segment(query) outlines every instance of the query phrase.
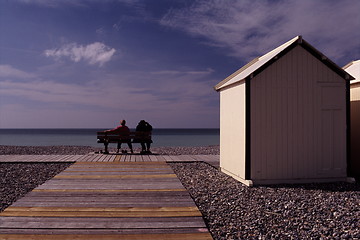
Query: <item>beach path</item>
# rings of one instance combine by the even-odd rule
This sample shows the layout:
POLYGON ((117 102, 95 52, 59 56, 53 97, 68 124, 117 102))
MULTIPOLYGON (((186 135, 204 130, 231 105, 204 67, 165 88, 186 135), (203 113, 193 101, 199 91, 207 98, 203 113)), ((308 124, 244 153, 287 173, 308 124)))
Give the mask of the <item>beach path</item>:
POLYGON ((159 155, 155 154, 151 155, 129 154, 121 155, 123 154, 97 154, 89 153, 91 154, 79 155, 0 155, 0 162, 23 162, 27 163, 32 162, 114 162, 118 163, 123 162, 193 162, 200 161, 205 162, 219 169, 220 155, 159 155))
MULTIPOLYGON (((212 239, 200 212, 190 196, 166 161, 169 156, 162 157, 163 161, 126 161, 114 155, 114 159, 102 159, 105 161, 78 161, 62 172, 30 192, 0 213, 0 239, 113 239, 212 239)), ((95 155, 100 157, 107 158, 102 155, 95 155)))

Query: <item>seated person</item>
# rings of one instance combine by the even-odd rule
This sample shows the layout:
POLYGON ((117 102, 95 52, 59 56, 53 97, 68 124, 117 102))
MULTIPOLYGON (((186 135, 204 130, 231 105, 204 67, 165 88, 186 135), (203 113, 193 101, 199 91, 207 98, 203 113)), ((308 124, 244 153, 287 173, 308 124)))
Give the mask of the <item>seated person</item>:
MULTIPOLYGON (((109 133, 123 135, 126 140, 126 136, 129 136, 130 132, 130 129, 126 126, 126 122, 125 120, 121 120, 120 122, 120 126, 117 127, 113 129, 104 131, 105 133, 109 133)), ((132 143, 130 137, 127 142, 126 142, 131 151, 132 154, 133 152, 132 143)), ((119 152, 122 143, 119 140, 117 147, 117 153, 119 152)), ((125 152, 124 150, 123 152, 125 152)))
MULTIPOLYGON (((152 127, 149 123, 144 120, 141 120, 138 124, 136 128, 136 132, 140 134, 141 137, 141 133, 147 133, 152 131, 152 127)), ((135 139, 134 142, 140 142, 142 148, 141 153, 151 153, 150 148, 152 142, 151 138, 151 134, 150 137, 150 138, 146 140, 142 139, 135 139), (146 143, 146 147, 145 145, 146 143)))

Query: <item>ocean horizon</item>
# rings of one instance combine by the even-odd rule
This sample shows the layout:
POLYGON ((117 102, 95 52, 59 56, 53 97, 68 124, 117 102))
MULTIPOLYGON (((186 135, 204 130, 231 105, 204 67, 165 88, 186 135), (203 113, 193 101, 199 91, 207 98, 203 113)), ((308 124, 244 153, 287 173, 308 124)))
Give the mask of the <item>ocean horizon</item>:
MULTIPOLYGON (((105 130, 108 128, 42 128, 6 129, 0 129, 0 145, 23 146, 81 146, 102 147, 104 144, 97 143, 96 132, 105 130)), ((156 128, 152 130, 153 147, 184 146, 194 147, 197 146, 206 146, 219 145, 220 141, 220 128, 156 128)), ((134 144, 135 147, 139 147, 141 144, 134 144)))

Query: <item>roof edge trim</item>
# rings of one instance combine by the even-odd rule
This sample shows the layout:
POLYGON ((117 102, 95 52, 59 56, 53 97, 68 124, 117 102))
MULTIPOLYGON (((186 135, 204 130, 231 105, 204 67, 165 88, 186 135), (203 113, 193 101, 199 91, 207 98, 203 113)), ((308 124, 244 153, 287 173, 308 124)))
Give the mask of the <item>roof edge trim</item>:
MULTIPOLYGON (((228 86, 233 86, 234 83, 247 79, 250 76, 255 76, 295 47, 299 45, 301 46, 328 67, 340 76, 347 81, 354 80, 355 78, 342 68, 332 61, 326 56, 310 44, 303 39, 301 35, 299 35, 260 57, 254 59, 220 82, 213 88, 218 91, 228 86)), ((353 63, 359 61, 359 60, 350 63, 343 68, 346 68, 353 63)))
POLYGON ((267 53, 263 55, 252 60, 229 76, 217 84, 214 88, 217 91, 226 86, 231 85, 235 82, 243 80, 250 76, 251 74, 255 72, 260 68, 261 68, 270 61, 274 59, 277 60, 278 55, 285 50, 292 46, 302 43, 302 36, 296 36, 288 41, 267 53), (239 79, 235 80, 233 79, 238 76, 240 75, 239 79), (254 68, 250 71, 248 70, 252 68, 254 68))

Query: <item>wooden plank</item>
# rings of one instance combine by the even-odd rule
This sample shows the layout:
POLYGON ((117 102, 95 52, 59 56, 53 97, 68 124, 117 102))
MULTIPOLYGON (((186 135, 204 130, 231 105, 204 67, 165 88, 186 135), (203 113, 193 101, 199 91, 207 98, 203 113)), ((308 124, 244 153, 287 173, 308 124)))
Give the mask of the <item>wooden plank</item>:
POLYGON ((122 228, 114 229, 104 229, 106 228, 100 229, 54 229, 56 228, 48 229, 18 229, 11 228, 7 229, 1 229, 1 234, 49 234, 49 230, 53 234, 67 234, 96 235, 101 234, 103 235, 116 234, 120 235, 125 234, 158 234, 179 233, 205 233, 209 231, 205 228, 168 228, 146 229, 126 229, 122 228))
POLYGON ((174 178, 119 178, 97 179, 84 178, 82 179, 55 179, 48 182, 38 187, 38 189, 59 189, 63 188, 67 189, 72 189, 76 187, 78 189, 112 189, 110 188, 117 189, 163 189, 181 188, 182 185, 174 178))
POLYGON ((171 189, 177 189, 181 188, 181 184, 180 184, 176 182, 154 182, 150 183, 144 183, 140 184, 132 183, 126 183, 119 185, 114 184, 110 185, 96 184, 98 185, 88 186, 83 186, 85 185, 80 186, 75 184, 60 184, 56 185, 44 186, 39 187, 36 191, 41 190, 53 190, 55 191, 60 189, 71 190, 76 190, 93 191, 91 190, 107 191, 111 190, 118 191, 129 191, 133 190, 140 191, 147 191, 145 190, 152 191, 167 191, 171 189), (160 185, 162 186, 155 186, 157 185, 161 184, 160 185))
POLYGON ((145 240, 143 239, 152 240, 158 239, 177 240, 187 240, 185 239, 194 240, 206 240, 213 239, 209 233, 164 233, 162 234, 98 234, 100 235, 92 234, 51 234, 53 235, 45 234, 0 234, 0 239, 15 240, 62 240, 66 239, 89 240, 120 240, 124 239, 131 240, 145 240))
POLYGON ((210 157, 213 155, 199 155, 200 159, 203 161, 214 161, 212 159, 214 158, 210 157))
POLYGON ((133 184, 132 186, 127 185, 129 184, 124 183, 121 185, 110 185, 106 186, 99 184, 95 186, 89 186, 91 185, 86 186, 70 185, 71 184, 63 185, 41 185, 38 189, 59 189, 80 190, 82 189, 87 190, 132 190, 130 189, 138 190, 142 190, 146 189, 153 190, 160 190, 175 189, 180 188, 182 187, 181 183, 173 182, 167 182, 163 185, 161 181, 156 184, 160 186, 157 186, 152 183, 148 184, 144 183, 140 185, 133 184))
POLYGON ((76 162, 83 161, 85 160, 83 159, 85 159, 89 156, 87 155, 81 155, 77 160, 76 158, 76 162))
POLYGON ((88 157, 88 155, 77 155, 80 156, 76 159, 76 163, 78 161, 82 161, 88 157))
MULTIPOLYGON (((48 199, 59 197, 57 198, 62 198, 66 201, 71 198, 87 198, 91 199, 98 198, 110 199, 119 198, 127 199, 140 198, 144 197, 145 199, 158 198, 156 197, 169 199, 171 198, 180 199, 184 199, 189 197, 188 191, 129 191, 109 192, 101 191, 97 192, 97 191, 93 192, 89 191, 82 191, 77 192, 73 191, 52 192, 48 191, 49 192, 32 192, 26 195, 26 199, 30 199, 29 197, 33 198, 33 197, 37 198, 48 199)), ((28 200, 23 200, 19 200, 20 202, 28 200)))
MULTIPOLYGON (((69 198, 87 198, 91 199, 98 198, 110 199, 117 198, 129 199, 138 198, 143 198, 147 199, 152 198, 173 198, 177 199, 189 197, 188 191, 129 191, 109 192, 101 191, 97 192, 97 191, 93 192, 89 191, 82 191, 77 192, 73 191, 64 191, 52 192, 48 191, 46 192, 31 192, 26 195, 27 199, 35 197, 36 198, 49 199, 58 197, 59 198, 64 198, 65 201, 68 201, 69 198)), ((21 202, 27 200, 18 200, 21 202)))
POLYGON ((125 175, 134 174, 132 175, 141 174, 157 174, 155 173, 162 174, 169 174, 173 173, 170 169, 166 169, 162 168, 163 169, 151 168, 147 169, 141 168, 136 168, 132 169, 126 168, 128 169, 121 169, 117 170, 117 169, 107 171, 105 170, 91 170, 93 169, 88 170, 84 170, 80 169, 81 170, 68 171, 64 171, 59 174, 59 176, 66 175, 96 175, 94 174, 101 175, 125 175))
MULTIPOLYGON (((127 202, 123 203, 115 202, 117 203, 111 202, 107 203, 95 202, 44 202, 46 203, 38 202, 27 202, 19 203, 17 202, 13 204, 13 206, 26 207, 169 207, 174 206, 175 199, 171 202, 162 202, 160 203, 154 202, 154 200, 150 202, 146 202, 142 203, 143 202, 129 203, 127 202)), ((180 207, 187 207, 192 206, 194 205, 193 201, 189 200, 190 201, 182 202, 176 202, 176 205, 180 207)), ((0 228, 1 230, 1 225, 0 228)))
POLYGON ((1 163, 6 162, 14 162, 16 161, 16 157, 15 155, 11 156, 7 155, 0 155, 0 161, 1 163))
MULTIPOLYGON (((13 206, 21 207, 22 204, 31 203, 41 202, 44 204, 67 203, 75 202, 80 201, 82 204, 87 203, 93 203, 100 202, 105 204, 110 203, 115 203, 123 204, 130 203, 128 204, 135 203, 147 203, 155 201, 159 206, 162 203, 172 203, 174 200, 174 196, 165 196, 159 197, 153 196, 143 197, 140 195, 135 196, 131 196, 125 197, 120 196, 116 197, 86 197, 82 196, 78 197, 64 197, 60 200, 55 197, 50 197, 46 198, 42 197, 36 197, 38 198, 32 197, 31 199, 27 198, 26 200, 22 200, 18 202, 13 206)), ((179 203, 183 203, 192 202, 189 196, 184 195, 184 196, 177 197, 176 201, 179 203)))
POLYGON ((172 159, 169 155, 162 155, 162 157, 163 157, 165 161, 170 161, 171 163, 172 159))
POLYGON ((56 161, 63 162, 71 161, 73 157, 73 155, 59 155, 58 154, 57 159, 56 161))
POLYGON ((141 170, 125 171, 85 171, 67 172, 63 172, 57 175, 60 176, 79 176, 98 175, 115 175, 119 176, 130 175, 143 175, 151 173, 152 174, 171 174, 171 171, 167 170, 168 169, 164 170, 151 169, 150 171, 146 170, 143 170, 139 169, 141 170))
POLYGON ((218 155, 207 155, 210 159, 210 161, 220 161, 220 156, 218 155))
POLYGON ((157 162, 158 160, 156 156, 154 155, 148 155, 148 157, 149 157, 151 161, 157 162))
POLYGON ((161 184, 170 183, 178 183, 177 178, 175 174, 163 173, 165 174, 154 174, 153 176, 148 174, 140 175, 103 175, 104 177, 100 175, 88 176, 90 177, 84 176, 64 176, 60 175, 55 177, 39 187, 49 185, 72 185, 77 184, 85 186, 91 184, 107 184, 111 185, 122 184, 151 184, 163 183, 161 184), (146 181, 143 180, 146 179, 146 181))
POLYGON ((129 155, 123 154, 122 157, 122 162, 129 162, 129 155))
POLYGON ((82 217, 78 218, 70 217, 63 217, 59 218, 55 217, 0 217, 0 228, 69 228, 67 229, 81 228, 85 229, 90 228, 130 228, 167 228, 196 227, 201 228, 206 227, 203 221, 202 217, 152 217, 143 218, 139 217, 130 218, 132 217, 117 218, 91 217, 92 218, 82 217))
POLYGON ((109 157, 107 161, 108 162, 114 162, 114 160, 116 156, 117 155, 109 155, 109 157))
POLYGON ((86 170, 78 169, 80 170, 68 170, 64 171, 58 175, 69 175, 73 173, 89 173, 87 174, 96 173, 100 173, 98 172, 107 173, 120 173, 118 174, 125 173, 129 173, 134 172, 132 173, 143 172, 170 172, 168 173, 172 172, 168 169, 162 168, 159 169, 155 168, 144 169, 142 168, 134 168, 129 171, 129 169, 121 169, 103 170, 94 170, 90 169, 86 170))
POLYGON ((192 155, 193 158, 197 161, 204 161, 203 155, 192 155))
POLYGON ((107 173, 115 172, 120 174, 122 172, 148 172, 148 173, 160 171, 158 172, 166 172, 173 173, 172 169, 168 167, 130 167, 132 166, 124 167, 102 168, 103 167, 97 168, 82 168, 78 167, 73 169, 70 165, 70 167, 61 173, 61 174, 81 172, 90 172, 88 173, 95 172, 109 172, 107 173))
MULTIPOLYGON (((72 166, 78 166, 85 165, 93 167, 97 167, 97 165, 109 166, 111 167, 115 165, 119 166, 130 165, 140 166, 145 165, 163 165, 167 166, 169 165, 165 162, 161 161, 162 162, 138 162, 140 163, 132 162, 123 163, 125 162, 118 163, 110 162, 90 162, 92 163, 86 162, 77 162, 72 166)), ((121 155, 122 157, 129 156, 131 155, 121 155)), ((156 157, 161 157, 160 155, 156 157)))
POLYGON ((124 211, 120 212, 116 212, 90 211, 91 212, 83 211, 78 212, 70 211, 63 211, 59 212, 55 211, 26 211, 28 212, 22 211, 5 211, 2 213, 0 213, 0 216, 6 217, 10 216, 15 217, 78 217, 76 218, 83 217, 100 217, 105 218, 134 217, 138 217, 142 218, 147 217, 196 217, 194 216, 202 217, 201 213, 198 211, 189 212, 189 211, 184 212, 180 211, 173 211, 155 212, 157 211, 152 212, 146 211, 126 212, 124 211))
POLYGON ((36 162, 36 159, 34 158, 38 157, 35 155, 27 155, 27 156, 26 160, 30 162, 34 161, 34 159, 35 159, 36 162))
MULTIPOLYGON (((21 208, 21 204, 25 203, 36 202, 40 201, 45 204, 50 203, 65 202, 69 202, 82 201, 82 203, 88 202, 89 203, 97 202, 106 203, 145 203, 156 200, 158 203, 163 202, 169 202, 174 201, 175 197, 171 195, 158 197, 156 196, 152 196, 142 197, 139 193, 138 195, 125 197, 121 196, 113 197, 91 197, 79 196, 81 197, 72 196, 64 197, 60 200, 55 197, 37 197, 27 198, 23 200, 18 201, 16 206, 21 208)), ((176 200, 178 202, 188 202, 192 199, 188 196, 184 195, 182 196, 178 196, 176 200)))
POLYGON ((108 154, 103 156, 105 157, 103 158, 102 158, 101 162, 108 162, 109 157, 114 156, 112 154, 108 154))
POLYGON ((112 156, 113 155, 108 154, 107 155, 103 155, 105 156, 100 160, 98 161, 104 162, 108 162, 108 158, 112 156))
POLYGON ((179 192, 186 191, 186 189, 179 188, 177 189, 165 189, 167 188, 161 189, 41 189, 37 188, 37 189, 32 190, 32 192, 70 192, 81 193, 85 192, 90 193, 115 193, 134 192, 179 192))
POLYGON ((69 155, 69 158, 66 159, 66 161, 76 162, 79 157, 79 155, 69 155))
POLYGON ((168 166, 157 166, 153 165, 143 166, 137 166, 125 165, 123 166, 116 166, 110 167, 102 166, 98 168, 85 167, 81 167, 77 166, 76 167, 70 166, 65 170, 70 171, 90 171, 88 172, 95 171, 104 171, 102 172, 111 171, 120 171, 118 172, 125 171, 129 171, 127 172, 136 171, 171 171, 172 169, 168 166))
POLYGON ((135 157, 135 162, 143 162, 143 159, 141 155, 133 155, 134 159, 135 157))
POLYGON ((92 159, 91 158, 91 162, 102 162, 101 159, 102 159, 107 156, 103 154, 104 155, 94 155, 92 159))
POLYGON ((149 155, 140 155, 142 159, 143 162, 148 162, 152 160, 150 158, 149 155))
MULTIPOLYGON (((97 156, 98 155, 92 154, 90 155, 86 155, 86 158, 80 160, 82 161, 80 162, 91 162, 93 158, 97 156)), ((77 161, 77 165, 78 164, 80 161, 77 161)))
MULTIPOLYGON (((111 176, 108 178, 96 178, 96 176, 93 178, 77 178, 79 179, 71 178, 55 178, 38 187, 40 189, 48 187, 60 186, 73 186, 84 187, 84 189, 91 187, 101 187, 101 186, 105 187, 110 186, 108 187, 124 186, 129 185, 129 187, 146 186, 152 186, 156 187, 157 184, 161 184, 164 186, 159 186, 159 188, 168 185, 172 185, 181 186, 181 183, 178 182, 176 176, 151 178, 145 176, 140 178, 136 176, 134 177, 120 176, 115 178, 111 176)), ((167 188, 173 188, 172 186, 167 188)))
POLYGON ((134 207, 122 208, 117 207, 109 208, 95 208, 85 207, 81 208, 69 207, 65 208, 55 207, 15 207, 11 206, 5 209, 6 212, 21 212, 19 211, 28 212, 37 212, 52 211, 59 212, 63 211, 74 212, 91 212, 95 211, 96 212, 100 211, 105 212, 146 212, 144 211, 153 212, 172 212, 176 211, 191 212, 198 211, 197 207, 150 207, 138 208, 134 207))
POLYGON ((136 155, 130 154, 132 155, 128 155, 130 158, 130 162, 136 162, 137 163, 136 159, 136 155))
MULTIPOLYGON (((154 202, 154 198, 152 201, 143 201, 145 202, 137 201, 131 204, 129 201, 116 203, 117 202, 104 202, 102 203, 97 201, 79 202, 73 203, 75 202, 40 202, 42 203, 36 202, 25 202, 21 204, 17 204, 16 206, 21 207, 97 207, 101 208, 108 207, 173 207, 173 199, 172 202, 167 201, 154 202)), ((193 205, 193 201, 192 203, 189 199, 188 201, 179 201, 178 204, 179 207, 188 207, 193 205)), ((192 216, 194 214, 190 213, 188 215, 192 216)), ((136 216, 130 214, 129 217, 136 216)), ((5 211, 4 214, 8 214, 5 211)), ((199 214, 195 216, 200 216, 199 214)), ((101 215, 97 217, 102 217, 101 215)), ((186 215, 186 213, 183 214, 186 215)), ((157 217, 159 216, 154 216, 157 217)))
POLYGON ((121 155, 116 155, 115 160, 114 158, 114 162, 120 162, 121 160, 121 155))
MULTIPOLYGON (((24 207, 101 207, 99 208, 108 207, 170 207, 174 206, 173 203, 173 199, 172 202, 167 201, 155 202, 154 198, 152 201, 143 201, 145 202, 137 201, 132 203, 128 201, 115 203, 117 202, 102 202, 96 201, 78 202, 74 203, 74 202, 40 202, 42 203, 36 202, 26 202, 19 204, 13 206, 24 207)), ((181 207, 188 207, 194 205, 192 204, 194 203, 189 200, 185 201, 185 200, 178 202, 178 206, 181 207)), ((6 212, 3 213, 6 214, 6 212)))
POLYGON ((180 155, 179 158, 183 161, 188 162, 192 162, 196 160, 192 157, 194 155, 180 155))
POLYGON ((168 156, 171 160, 168 161, 183 161, 183 159, 181 159, 181 155, 170 155, 168 156))
POLYGON ((96 162, 99 157, 101 157, 101 155, 96 154, 95 156, 95 154, 91 156, 90 157, 88 160, 88 162, 96 162))
POLYGON ((90 161, 93 162, 102 162, 99 160, 103 158, 107 155, 99 154, 95 154, 97 155, 93 155, 90 161))
POLYGON ((119 179, 128 178, 177 178, 176 174, 149 174, 145 175, 58 175, 53 178, 56 179, 77 179, 81 178, 88 179, 105 179, 103 178, 110 179, 114 179, 121 178, 119 179))
POLYGON ((43 155, 32 155, 31 157, 32 161, 43 162, 45 161, 42 159, 44 159, 43 155))
POLYGON ((166 161, 163 155, 155 155, 156 158, 158 162, 166 162, 166 161))
POLYGON ((156 199, 160 201, 166 201, 173 198, 177 198, 179 201, 190 199, 186 191, 167 191, 163 190, 157 191, 153 189, 145 190, 144 189, 141 191, 107 191, 81 191, 77 192, 73 191, 49 191, 35 192, 25 198, 18 200, 19 203, 25 202, 36 201, 42 201, 46 202, 50 201, 54 202, 59 201, 56 197, 61 197, 65 201, 71 201, 71 197, 75 200, 80 200, 87 197, 84 201, 93 201, 98 199, 102 201, 109 201, 107 202, 116 201, 131 200, 138 201, 138 199, 144 199, 144 201, 152 200, 156 199))

